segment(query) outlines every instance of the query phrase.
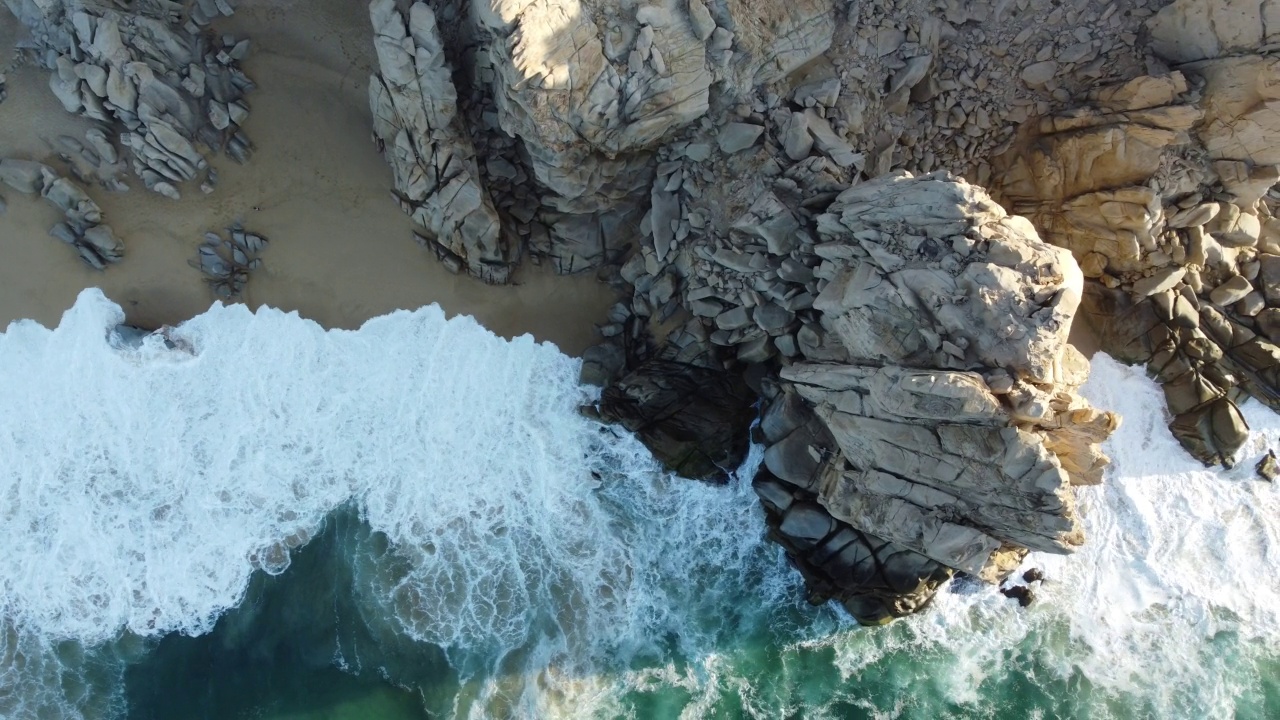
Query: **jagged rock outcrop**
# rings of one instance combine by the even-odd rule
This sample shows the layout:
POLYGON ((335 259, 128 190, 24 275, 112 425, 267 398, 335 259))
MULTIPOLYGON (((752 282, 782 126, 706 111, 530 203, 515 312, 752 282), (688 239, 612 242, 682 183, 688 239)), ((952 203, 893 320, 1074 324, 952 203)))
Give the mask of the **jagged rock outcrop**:
POLYGON ((520 245, 506 237, 491 199, 480 181, 475 151, 457 116, 457 95, 445 57, 434 14, 426 3, 416 2, 409 8, 407 20, 397 10, 394 0, 372 0, 370 8, 380 73, 370 78, 370 104, 374 120, 374 136, 394 170, 396 196, 404 210, 428 232, 423 241, 455 272, 462 268, 489 283, 507 282, 519 257, 520 245))
POLYGON ((553 204, 561 211, 600 209, 593 196, 617 200, 612 184, 628 190, 635 161, 619 156, 653 149, 676 129, 702 117, 708 110, 710 85, 718 79, 747 90, 787 74, 827 49, 831 41, 835 18, 831 0, 812 0, 762 7, 733 2, 671 1, 635 6, 585 0, 504 0, 475 4, 481 26, 490 39, 487 52, 494 71, 492 89, 503 130, 524 140, 537 180, 553 193, 553 204))
POLYGON ((1169 428, 1188 450, 1207 464, 1230 464, 1249 432, 1236 403, 1245 392, 1280 410, 1280 295, 1273 286, 1280 277, 1280 221, 1273 219, 1280 197, 1272 188, 1280 178, 1280 154, 1274 147, 1280 128, 1280 61, 1256 53, 1264 43, 1265 21, 1280 10, 1280 3, 1223 1, 1177 2, 1166 6, 1148 22, 1154 49, 1177 69, 1107 85, 1089 94, 1086 104, 1072 112, 1042 118, 999 165, 1000 192, 1013 211, 1028 215, 1049 241, 1071 250, 1091 280, 1084 309, 1106 352, 1128 361, 1144 363, 1163 385, 1172 419, 1169 428))
POLYGON ((186 5, 156 0, 133 3, 126 12, 76 0, 4 0, 17 19, 26 25, 45 54, 44 62, 51 71, 50 88, 67 111, 101 122, 130 150, 132 168, 148 189, 169 197, 179 198, 181 184, 203 178, 202 186, 210 190, 214 182, 203 148, 224 152, 239 163, 247 160, 253 147, 241 128, 250 110, 243 97, 256 87, 237 64, 247 54, 250 42, 225 35, 217 38, 205 29, 211 18, 233 13, 233 7, 225 0, 204 0, 186 5))
MULTIPOLYGON (((512 235, 498 242, 510 248, 502 257, 514 262, 523 246, 539 261, 546 259, 558 272, 578 272, 614 261, 638 240, 637 229, 648 205, 644 198, 653 179, 656 149, 709 112, 715 82, 729 95, 749 94, 758 84, 774 81, 815 58, 830 45, 837 19, 833 0, 810 0, 765 7, 728 0, 682 0, 636 5, 580 0, 484 0, 462 10, 449 8, 462 26, 451 30, 459 59, 464 56, 471 94, 462 100, 485 161, 471 175, 480 191, 467 190, 465 197, 489 198, 512 235)), ((450 97, 447 72, 438 80, 441 44, 436 38, 426 54, 436 59, 423 69, 401 61, 399 71, 420 73, 423 87, 441 88, 441 97, 450 97)), ((471 265, 455 258, 489 254, 488 236, 471 234, 447 245, 454 265, 471 265)), ((457 129, 437 143, 470 157, 465 131, 457 129)), ((400 179, 410 158, 391 158, 400 179)), ((404 202, 421 207, 423 198, 413 197, 404 202)), ((395 83, 411 86, 407 74, 395 83)), ((393 145, 379 132, 388 151, 393 145)))
POLYGON ((53 168, 34 161, 15 159, 0 159, 0 182, 24 194, 38 194, 63 213, 65 220, 53 226, 49 234, 72 246, 85 263, 99 271, 123 259, 125 245, 114 233, 109 225, 104 224, 102 210, 79 185, 59 175, 53 168))
POLYGON ((257 233, 249 232, 237 225, 228 228, 226 239, 214 232, 207 232, 203 241, 197 250, 197 257, 188 263, 202 273, 216 297, 225 300, 237 299, 243 292, 250 273, 262 266, 262 260, 258 257, 268 243, 267 239, 257 233))
MULTIPOLYGON (((1071 486, 1100 482, 1106 459, 1098 447, 1118 423, 1114 415, 1093 409, 1074 392, 1087 376, 1088 362, 1066 342, 1083 287, 1083 276, 1068 252, 1042 242, 1029 221, 1009 215, 980 189, 946 174, 893 174, 844 189, 809 223, 770 192, 756 197, 720 247, 706 236, 692 237, 658 262, 657 235, 621 273, 634 288, 633 308, 646 307, 657 317, 674 301, 695 314, 667 344, 668 353, 706 346, 728 360, 749 364, 779 362, 780 376, 763 384, 768 403, 760 428, 768 449, 755 485, 769 514, 772 532, 808 579, 812 600, 837 599, 864 622, 879 622, 916 611, 956 570, 995 582, 1012 570, 1028 549, 1066 553, 1082 542, 1071 486)), ((807 183, 829 192, 834 182, 807 183)))

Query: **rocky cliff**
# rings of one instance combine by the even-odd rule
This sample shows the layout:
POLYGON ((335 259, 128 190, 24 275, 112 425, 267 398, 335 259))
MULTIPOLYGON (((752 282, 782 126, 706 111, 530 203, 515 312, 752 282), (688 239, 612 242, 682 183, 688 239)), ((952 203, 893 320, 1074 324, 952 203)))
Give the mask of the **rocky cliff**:
MULTIPOLYGON (((1236 403, 1247 393, 1280 410, 1280 191, 1280 77, 1275 57, 1280 6, 1274 0, 804 0, 748 3, 741 0, 374 0, 369 7, 377 67, 369 93, 374 139, 393 170, 393 196, 417 224, 417 238, 450 268, 495 283, 508 282, 526 257, 566 273, 595 270, 622 295, 584 362, 584 378, 606 386, 596 413, 638 432, 670 466, 687 475, 715 479, 742 460, 756 399, 764 399, 757 438, 769 447, 755 483, 776 538, 806 577, 813 601, 837 600, 864 622, 880 622, 917 610, 955 572, 998 582, 1031 550, 1068 553, 1082 542, 1072 486, 1100 482, 1107 461, 1098 448, 1119 420, 1076 395, 1089 363, 1068 341, 1074 323, 1086 325, 1107 353, 1148 367, 1165 386, 1172 432, 1205 463, 1230 463, 1247 430, 1236 403)), ((209 20, 233 11, 223 0, 135 2, 126 12, 74 0, 5 0, 29 29, 58 99, 110 129, 76 167, 112 167, 116 139, 149 189, 174 197, 183 182, 215 180, 205 157, 219 150, 244 161, 251 146, 241 129, 252 84, 239 68, 248 41, 209 34, 209 20)), ((15 181, 49 194, 55 177, 10 164, 15 181)))

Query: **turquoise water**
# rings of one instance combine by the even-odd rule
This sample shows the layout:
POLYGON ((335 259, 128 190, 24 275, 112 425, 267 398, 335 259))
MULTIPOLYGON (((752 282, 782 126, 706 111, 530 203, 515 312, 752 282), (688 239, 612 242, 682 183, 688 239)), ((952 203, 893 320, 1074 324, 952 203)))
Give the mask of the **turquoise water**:
POLYGON ((1140 373, 1099 356, 1086 395, 1126 416, 1107 448, 1116 462, 1105 486, 1079 490, 1089 544, 1073 557, 1029 557, 1048 577, 1025 611, 984 584, 953 582, 923 614, 883 628, 861 629, 836 609, 809 607, 781 552, 765 541, 762 516, 745 477, 720 488, 663 475, 634 440, 581 417, 575 361, 530 340, 503 341, 466 319, 447 320, 434 307, 374 320, 358 332, 327 331, 286 313, 217 307, 181 328, 176 350, 153 340, 136 347, 109 338, 120 310, 89 291, 54 332, 26 322, 0 336, 0 623, 0 718, 422 718, 426 717, 637 718, 1130 718, 1280 718, 1280 492, 1249 477, 1252 460, 1280 440, 1280 421, 1253 403, 1244 409, 1255 433, 1235 471, 1205 471, 1184 455, 1163 428, 1161 392, 1140 373))

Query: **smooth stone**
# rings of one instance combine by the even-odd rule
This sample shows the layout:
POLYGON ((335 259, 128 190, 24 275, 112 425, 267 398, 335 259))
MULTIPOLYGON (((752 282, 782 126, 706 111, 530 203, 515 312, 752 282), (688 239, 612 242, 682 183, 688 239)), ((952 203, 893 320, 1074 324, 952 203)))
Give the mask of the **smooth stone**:
POLYGON ((1241 300, 1254 290, 1252 286, 1243 276, 1235 275, 1212 290, 1210 294, 1210 300, 1217 305, 1225 307, 1241 300))
POLYGON ((835 522, 822 508, 814 504, 805 502, 798 502, 791 506, 784 516, 778 530, 784 535, 799 541, 803 545, 810 546, 828 535, 835 528, 835 522))
POLYGON ((1145 297, 1170 290, 1182 281, 1187 269, 1182 267, 1172 266, 1163 269, 1149 277, 1143 278, 1133 283, 1132 292, 1139 297, 1145 297))
POLYGON ((1021 77, 1024 83, 1030 87, 1036 88, 1044 85, 1054 78, 1058 69, 1058 63, 1051 60, 1033 63, 1022 70, 1021 77))
POLYGON ((722 152, 729 154, 737 153, 754 145, 764 130, 763 126, 738 122, 732 122, 725 125, 718 135, 717 142, 722 152))

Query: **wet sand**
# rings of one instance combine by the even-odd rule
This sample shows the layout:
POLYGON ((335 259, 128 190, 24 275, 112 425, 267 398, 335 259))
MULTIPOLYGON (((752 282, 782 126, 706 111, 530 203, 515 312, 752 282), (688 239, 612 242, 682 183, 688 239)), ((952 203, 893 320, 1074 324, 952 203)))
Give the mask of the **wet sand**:
MULTIPOLYGON (((217 189, 206 197, 194 183, 182 187, 183 199, 176 202, 146 191, 136 179, 129 193, 111 193, 97 187, 86 188, 126 247, 125 261, 100 273, 83 264, 72 250, 47 234, 60 215, 36 196, 24 196, 0 185, 10 210, 0 217, 0 330, 19 317, 54 325, 83 288, 97 286, 124 308, 131 322, 146 327, 173 324, 204 311, 215 299, 199 272, 189 266, 204 233, 238 222, 270 239, 261 268, 252 275, 240 302, 293 310, 328 327, 355 328, 371 317, 437 302, 450 314, 470 314, 494 332, 508 337, 528 333, 576 355, 595 341, 594 328, 616 298, 593 274, 564 277, 525 262, 513 286, 497 287, 450 273, 411 238, 412 223, 391 199, 392 173, 371 142, 367 84, 373 64, 371 35, 364 2, 287 0, 246 6, 216 28, 254 41, 243 67, 259 87, 247 97, 252 109, 245 128, 257 151, 245 167, 222 157, 210 159, 220 175, 217 189)), ((42 160, 64 170, 50 149, 58 134, 82 136, 92 123, 66 113, 49 90, 47 70, 25 66, 8 75, 9 99, 0 105, 0 156, 42 160)), ((0 10, 0 58, 11 58, 17 24, 6 10, 0 10)))

